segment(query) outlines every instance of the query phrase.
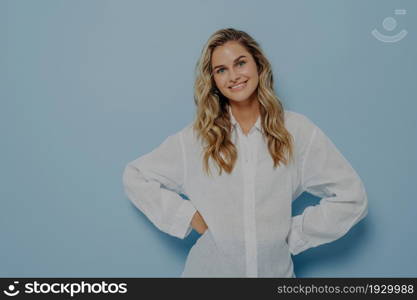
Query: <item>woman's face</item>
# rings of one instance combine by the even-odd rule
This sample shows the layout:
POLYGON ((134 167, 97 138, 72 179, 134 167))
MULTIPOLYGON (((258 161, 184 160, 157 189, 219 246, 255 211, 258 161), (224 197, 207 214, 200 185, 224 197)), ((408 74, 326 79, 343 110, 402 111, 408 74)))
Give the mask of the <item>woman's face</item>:
POLYGON ((215 48, 212 54, 212 59, 211 64, 213 72, 213 77, 216 85, 222 94, 230 100, 241 102, 254 99, 259 80, 257 66, 255 61, 251 54, 241 45, 237 42, 233 41, 229 41, 222 45, 215 48))

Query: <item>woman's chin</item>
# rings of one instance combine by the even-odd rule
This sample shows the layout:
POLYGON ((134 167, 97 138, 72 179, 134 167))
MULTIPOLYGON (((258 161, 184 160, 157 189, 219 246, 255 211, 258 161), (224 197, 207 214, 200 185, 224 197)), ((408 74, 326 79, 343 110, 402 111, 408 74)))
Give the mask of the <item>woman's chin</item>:
POLYGON ((250 95, 233 95, 233 97, 228 97, 229 100, 236 102, 243 102, 247 101, 251 98, 250 95))

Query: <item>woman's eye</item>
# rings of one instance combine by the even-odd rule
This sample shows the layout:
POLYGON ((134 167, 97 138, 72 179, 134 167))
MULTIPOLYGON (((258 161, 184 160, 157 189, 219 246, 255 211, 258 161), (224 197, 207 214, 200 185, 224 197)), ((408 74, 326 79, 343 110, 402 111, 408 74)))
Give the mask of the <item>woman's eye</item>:
MULTIPOLYGON (((223 72, 224 68, 220 68, 218 69, 217 69, 216 73, 219 74, 219 73, 223 73, 222 70, 223 72)), ((241 66, 247 63, 244 61, 239 61, 237 64, 241 66)))

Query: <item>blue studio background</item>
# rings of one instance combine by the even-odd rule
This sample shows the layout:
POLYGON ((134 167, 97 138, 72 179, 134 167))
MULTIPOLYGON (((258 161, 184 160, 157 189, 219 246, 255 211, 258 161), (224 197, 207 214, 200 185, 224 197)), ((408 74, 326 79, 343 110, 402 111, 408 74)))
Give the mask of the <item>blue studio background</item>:
MULTIPOLYGON (((188 251, 199 236, 197 232, 182 240, 159 231, 124 195, 121 173, 128 162, 152 150, 166 138, 193 120, 195 111, 193 96, 194 67, 204 43, 215 30, 228 26, 247 31, 261 44, 272 64, 276 82, 276 90, 286 109, 303 113, 321 127, 358 172, 368 192, 369 215, 345 236, 334 242, 306 251, 294 257, 296 277, 383 277, 417 276, 417 221, 415 217, 417 186, 416 136, 417 122, 417 1, 354 1, 310 0, 286 1, 126 1, 0 0, 0 124, 1 136, 0 159, 0 277, 178 277, 182 271, 188 251), (396 37, 405 29, 408 34, 399 41, 389 42, 378 39, 370 32, 375 29, 384 35, 396 37)), ((301 213, 305 206, 316 203, 318 199, 304 193, 294 204, 294 214, 301 213)))

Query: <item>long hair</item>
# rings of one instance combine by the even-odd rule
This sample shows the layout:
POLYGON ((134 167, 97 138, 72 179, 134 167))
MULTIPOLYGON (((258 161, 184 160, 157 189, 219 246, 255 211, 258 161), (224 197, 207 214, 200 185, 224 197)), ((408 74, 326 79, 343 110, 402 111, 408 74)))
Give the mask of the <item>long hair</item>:
POLYGON ((236 147, 231 140, 231 123, 228 109, 229 101, 216 87, 212 74, 212 68, 211 64, 212 54, 215 48, 224 44, 229 41, 239 42, 253 57, 257 66, 259 77, 259 83, 256 91, 260 109, 261 124, 263 131, 263 137, 267 141, 268 149, 273 161, 274 169, 282 163, 286 165, 293 159, 293 143, 291 135, 284 126, 284 108, 274 91, 272 70, 270 64, 258 43, 247 33, 233 28, 219 29, 211 35, 203 48, 195 69, 196 75, 194 86, 194 101, 197 108, 196 117, 193 124, 193 129, 197 134, 198 139, 202 139, 204 143, 203 158, 203 167, 206 174, 211 174, 209 167, 209 159, 214 160, 221 176, 223 170, 230 174, 234 167, 238 155, 236 147))

